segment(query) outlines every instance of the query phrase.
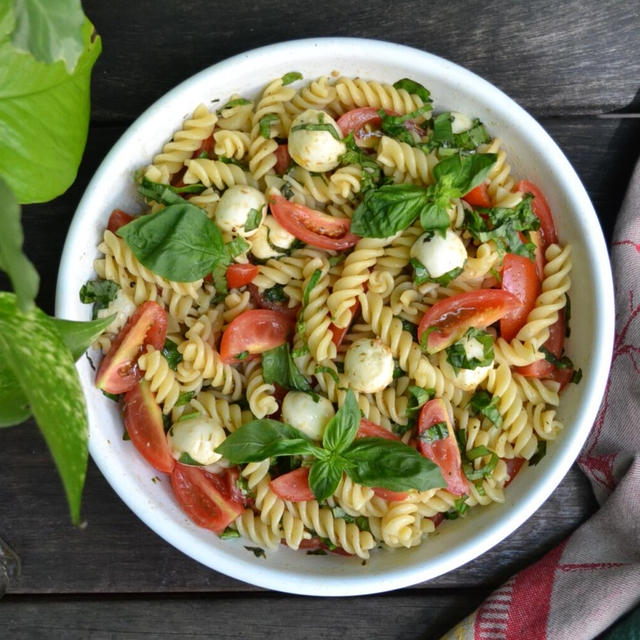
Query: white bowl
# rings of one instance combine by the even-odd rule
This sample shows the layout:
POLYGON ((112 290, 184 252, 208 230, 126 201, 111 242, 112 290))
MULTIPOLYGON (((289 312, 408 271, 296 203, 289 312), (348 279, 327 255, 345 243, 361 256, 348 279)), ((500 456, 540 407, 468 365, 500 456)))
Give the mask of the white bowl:
POLYGON ((146 164, 198 103, 224 100, 234 92, 255 97, 268 81, 294 69, 308 79, 337 70, 345 76, 363 77, 391 83, 404 76, 417 80, 431 91, 436 110, 456 110, 481 119, 492 134, 501 137, 515 176, 526 177, 542 187, 553 210, 560 240, 573 243, 572 299, 573 317, 569 354, 585 374, 579 386, 571 385, 563 395, 559 413, 566 426, 559 438, 549 446, 547 456, 536 467, 526 467, 508 488, 505 503, 472 510, 467 518, 445 523, 440 533, 412 550, 374 552, 364 567, 360 560, 333 555, 315 556, 283 548, 258 559, 244 549, 242 541, 221 541, 214 534, 193 524, 176 504, 168 480, 151 481, 158 475, 128 442, 122 441, 123 425, 117 406, 93 387, 94 374, 86 357, 77 364, 84 386, 90 422, 90 451, 93 459, 116 492, 145 523, 172 545, 200 562, 224 574, 266 588, 299 594, 338 596, 374 593, 405 587, 438 576, 472 560, 505 538, 535 512, 560 482, 576 458, 596 416, 608 373, 614 330, 614 305, 612 281, 607 251, 596 214, 584 188, 566 157, 540 125, 500 90, 469 71, 446 60, 412 48, 379 41, 344 38, 320 38, 281 43, 240 54, 207 69, 180 84, 143 113, 109 152, 86 190, 71 225, 63 253, 57 286, 56 315, 71 319, 90 319, 90 306, 79 302, 78 292, 83 282, 94 277, 93 259, 111 209, 140 210, 131 173, 146 164))

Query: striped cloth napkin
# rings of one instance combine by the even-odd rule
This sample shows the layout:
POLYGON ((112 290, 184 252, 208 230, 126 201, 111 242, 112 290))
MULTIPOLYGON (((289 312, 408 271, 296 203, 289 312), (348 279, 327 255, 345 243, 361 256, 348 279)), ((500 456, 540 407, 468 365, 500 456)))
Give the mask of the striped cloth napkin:
POLYGON ((611 372, 599 414, 587 441, 578 459, 578 463, 591 482, 600 510, 562 543, 534 564, 514 576, 487 598, 478 609, 446 634, 441 640, 587 640, 597 636, 628 611, 640 605, 640 162, 636 168, 616 224, 611 252, 616 296, 616 330, 611 372))

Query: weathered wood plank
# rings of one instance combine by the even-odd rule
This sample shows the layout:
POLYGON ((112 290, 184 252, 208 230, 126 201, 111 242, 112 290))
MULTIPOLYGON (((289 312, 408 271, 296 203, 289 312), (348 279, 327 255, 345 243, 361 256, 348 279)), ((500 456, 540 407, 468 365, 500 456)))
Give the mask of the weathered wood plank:
POLYGON ((479 590, 430 593, 405 591, 401 594, 352 598, 309 598, 262 594, 240 598, 209 596, 142 598, 128 596, 124 598, 27 598, 6 596, 0 607, 0 628, 5 637, 15 640, 105 640, 115 638, 126 640, 190 638, 223 638, 227 640, 314 640, 318 638, 360 640, 432 640, 437 638, 478 605, 485 594, 479 590))
POLYGON ((564 2, 545 0, 517 3, 489 0, 480 7, 471 2, 439 3, 436 10, 417 0, 395 2, 392 9, 384 2, 370 2, 359 5, 357 11, 340 0, 326 0, 320 13, 295 0, 283 0, 270 9, 255 3, 226 3, 203 0, 188 0, 178 5, 163 3, 146 4, 122 0, 106 3, 96 0, 86 0, 83 6, 104 39, 104 52, 95 66, 93 119, 112 122, 130 120, 172 87, 203 68, 248 49, 287 40, 323 36, 353 36, 395 41, 446 57, 482 75, 536 114, 597 113, 621 108, 637 101, 640 60, 637 50, 640 13, 636 3, 571 0, 564 2))
MULTIPOLYGON (((84 529, 71 527, 56 472, 34 425, 27 424, 12 430, 0 430, 0 449, 3 460, 0 470, 0 500, 2 507, 0 534, 22 558, 22 576, 10 589, 11 594, 80 593, 251 591, 255 588, 205 568, 169 546, 134 516, 119 499, 91 463, 84 497, 83 516, 88 524, 84 529)), ((483 556, 453 572, 421 585, 426 588, 443 587, 474 587, 491 588, 559 542, 588 517, 595 507, 588 482, 575 467, 549 499, 532 518, 504 541, 483 556)))

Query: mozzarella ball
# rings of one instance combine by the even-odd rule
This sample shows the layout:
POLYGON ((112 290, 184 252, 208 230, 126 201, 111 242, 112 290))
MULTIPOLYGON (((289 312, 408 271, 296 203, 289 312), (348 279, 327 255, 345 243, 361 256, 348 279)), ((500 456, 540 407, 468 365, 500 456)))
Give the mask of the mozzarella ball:
POLYGON ((294 235, 285 230, 272 215, 266 215, 263 223, 251 239, 251 253, 257 258, 261 260, 266 260, 274 257, 281 256, 284 252, 290 248, 296 239, 294 235))
MULTIPOLYGON (((456 386, 466 391, 470 391, 476 388, 480 383, 484 381, 492 367, 493 363, 486 366, 478 367, 471 369, 461 369, 455 374, 454 381, 456 386)), ((480 360, 484 359, 484 346, 476 339, 465 336, 461 340, 466 355, 469 360, 473 358, 480 360)))
POLYGON ((452 122, 452 133, 455 134, 461 133, 468 130, 472 127, 472 120, 465 114, 458 112, 452 111, 451 115, 453 119, 452 122))
POLYGON ((257 189, 246 185, 235 185, 227 189, 220 198, 215 211, 215 221, 222 231, 235 233, 245 237, 249 237, 255 234, 261 225, 250 231, 245 231, 244 227, 250 212, 253 208, 260 213, 260 224, 264 217, 266 206, 266 200, 264 194, 257 189))
POLYGON ((187 453, 194 461, 202 465, 211 465, 222 458, 221 454, 215 452, 215 448, 219 446, 225 439, 226 435, 223 427, 219 422, 207 417, 200 416, 179 421, 173 424, 167 435, 169 447, 174 458, 179 459, 183 453, 187 453))
POLYGON ((332 170, 338 166, 340 157, 346 152, 346 147, 342 139, 341 131, 334 119, 326 113, 320 110, 308 109, 296 117, 291 126, 288 141, 289 154, 297 164, 309 171, 316 172, 322 172, 332 170), (326 130, 295 129, 299 126, 318 124, 328 125, 333 128, 340 139, 336 139, 332 133, 326 130))
POLYGON ((351 387, 357 391, 367 393, 375 393, 384 389, 393 382, 394 364, 391 349, 378 339, 362 338, 354 342, 346 352, 344 362, 344 372, 351 387))
POLYGON ((427 231, 414 242, 410 253, 411 257, 417 259, 427 270, 431 278, 438 278, 454 269, 463 267, 467 258, 467 251, 460 237, 450 229, 447 229, 444 237, 438 232, 427 231))
POLYGON ((322 439, 325 427, 335 413, 332 403, 327 398, 319 396, 316 402, 310 394, 298 391, 290 391, 284 398, 281 409, 282 418, 284 422, 296 428, 313 440, 318 441, 322 439))

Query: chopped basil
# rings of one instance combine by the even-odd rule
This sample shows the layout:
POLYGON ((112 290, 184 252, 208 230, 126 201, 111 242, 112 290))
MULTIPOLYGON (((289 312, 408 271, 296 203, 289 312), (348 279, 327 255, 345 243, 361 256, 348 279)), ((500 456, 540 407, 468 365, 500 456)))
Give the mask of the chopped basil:
POLYGON ((409 399, 407 409, 407 416, 411 419, 415 417, 423 405, 435 395, 435 390, 431 389, 425 389, 412 385, 408 387, 409 399))
POLYGON ((186 452, 182 452, 178 460, 178 461, 182 464, 193 466, 205 466, 200 463, 196 461, 186 452))
POLYGON ((433 119, 432 127, 432 131, 426 143, 418 146, 427 150, 431 150, 437 148, 441 150, 457 149, 467 151, 473 151, 481 144, 487 143, 490 139, 483 124, 477 119, 474 119, 472 126, 467 130, 454 135, 452 128, 453 117, 450 112, 445 112, 440 114, 433 119))
POLYGON ((467 210, 465 214, 465 227, 474 239, 480 242, 494 241, 498 250, 502 254, 508 252, 534 259, 535 245, 529 238, 529 231, 540 229, 540 221, 531 209, 532 196, 528 193, 514 209, 497 207, 486 209, 467 210), (521 231, 527 241, 523 242, 520 236, 521 231))
POLYGON ((271 138, 271 125, 279 120, 278 116, 274 114, 267 114, 260 119, 259 124, 259 130, 260 134, 263 138, 267 139, 271 138))
POLYGON ((498 409, 499 396, 492 396, 485 390, 480 390, 472 397, 469 403, 476 414, 479 413, 489 419, 496 427, 500 427, 502 425, 503 419, 498 409))
POLYGON ((581 368, 580 368, 576 370, 575 369, 570 380, 571 383, 575 384, 579 384, 583 376, 583 373, 581 368))
POLYGON ((394 83, 393 87, 398 90, 402 89, 411 94, 417 95, 424 103, 431 103, 431 98, 429 90, 427 89, 421 84, 409 78, 402 78, 394 83))
POLYGON ((438 422, 419 434, 418 439, 428 443, 443 439, 448 437, 449 433, 448 428, 446 422, 438 422))
POLYGON ((392 431, 396 436, 402 437, 406 433, 412 429, 414 425, 410 421, 404 425, 396 423, 392 423, 392 431))
POLYGON ((405 115, 395 116, 387 114, 384 109, 377 110, 381 120, 381 128, 384 134, 407 144, 414 146, 417 142, 416 135, 404 125, 409 120, 414 119, 431 110, 431 104, 425 104, 414 111, 405 115))
POLYGON ((174 406, 178 407, 179 406, 183 406, 190 402, 190 400, 194 397, 195 393, 194 391, 187 391, 185 392, 181 392, 174 406))
POLYGON ((546 440, 541 439, 538 441, 538 445, 536 451, 533 455, 528 462, 529 466, 535 466, 545 457, 546 453, 547 444, 546 440))
POLYGON ((331 134, 333 138, 339 141, 343 141, 335 126, 329 123, 323 123, 304 123, 292 126, 289 132, 294 132, 299 130, 320 131, 325 131, 331 134))
POLYGON ((303 75, 299 72, 295 71, 291 71, 283 75, 281 79, 282 81, 282 86, 285 86, 303 78, 303 75))
POLYGON ((436 283, 446 287, 451 281, 459 276, 462 272, 462 268, 458 267, 451 270, 438 277, 432 277, 426 267, 421 262, 414 258, 410 258, 410 262, 414 270, 414 284, 419 285, 429 282, 436 283))
POLYGON ((259 558, 261 557, 266 559, 266 555, 265 550, 259 547, 249 546, 244 546, 245 549, 253 553, 255 557, 259 558))
POLYGON ((223 155, 219 155, 217 159, 221 162, 225 164, 231 164, 236 166, 240 168, 244 171, 248 171, 248 166, 240 161, 232 157, 228 157, 223 155))
POLYGON ((103 395, 111 400, 115 402, 119 402, 121 396, 117 394, 112 394, 103 390, 101 390, 103 395))
POLYGON ((352 130, 344 140, 347 150, 339 159, 341 166, 352 165, 360 165, 362 169, 361 182, 361 192, 363 193, 375 187, 380 183, 382 176, 382 170, 379 164, 357 146, 355 139, 354 133, 352 130))
POLYGON ((396 380, 401 377, 404 373, 403 369, 400 366, 398 362, 394 361, 394 368, 392 376, 392 380, 396 380))
POLYGON ((288 342, 262 353, 262 371, 264 381, 269 384, 276 383, 288 390, 293 390, 302 391, 313 394, 311 386, 307 380, 297 367, 291 355, 288 342))
POLYGON ((244 227, 245 232, 249 232, 254 230, 258 228, 262 220, 262 216, 261 212, 253 208, 251 208, 248 214, 244 227))
POLYGON ((559 359, 556 356, 543 346, 540 346, 539 350, 544 354, 546 360, 559 369, 569 368, 573 368, 573 364, 570 358, 566 355, 559 359))
POLYGON ((414 341, 417 339, 417 325, 408 320, 404 318, 400 317, 402 324, 403 331, 410 333, 414 341))
POLYGON ((490 365, 494 361, 493 341, 493 337, 485 331, 470 327, 461 339, 446 349, 447 355, 447 360, 457 373, 461 369, 473 369, 490 365), (465 344, 470 340, 475 340, 479 342, 484 350, 481 358, 473 357, 469 358, 465 349, 465 344))
POLYGON ((328 366, 316 366, 314 373, 317 374, 325 373, 331 376, 331 377, 336 384, 339 384, 340 380, 337 371, 332 368, 328 366))
POLYGON ((177 422, 178 422, 189 420, 195 418, 201 417, 201 415, 199 411, 195 411, 185 414, 181 415, 178 419, 177 422))
POLYGON ((223 532, 219 534, 219 538, 223 540, 234 539, 240 538, 241 534, 237 530, 230 527, 227 527, 223 532))
POLYGON ((454 502, 454 509, 443 514, 445 519, 454 520, 460 517, 465 515, 469 509, 469 505, 465 502, 468 497, 465 493, 461 497, 457 498, 454 502))
POLYGON ((234 99, 228 102, 222 107, 217 112, 219 115, 223 110, 231 108, 238 106, 242 106, 250 104, 250 101, 244 98, 240 97, 241 98, 234 99))
POLYGON ((199 194, 207 188, 203 184, 199 183, 195 184, 185 185, 181 187, 176 187, 172 185, 166 185, 172 192, 177 194, 188 193, 192 193, 199 194))
POLYGON ((232 259, 244 253, 249 250, 250 246, 242 237, 238 236, 225 244, 225 248, 227 252, 230 259, 232 259))
POLYGON ((474 469, 472 465, 467 462, 463 462, 462 467, 464 473, 468 480, 475 481, 489 476, 499 461, 498 455, 490 451, 483 446, 482 447, 478 447, 466 453, 466 459, 471 460, 477 457, 483 457, 486 455, 490 455, 490 459, 488 463, 478 469, 474 469), (470 454, 475 457, 471 459, 470 454))
POLYGON ((569 339, 571 332, 570 326, 571 314, 571 301, 569 295, 565 294, 566 298, 566 302, 564 310, 565 318, 565 337, 569 339))
POLYGON ((167 361, 169 367, 175 372, 179 363, 182 362, 183 358, 182 354, 179 352, 177 344, 171 340, 167 338, 165 341, 162 351, 162 355, 164 356, 167 361))
POLYGON ((244 360, 248 357, 249 353, 246 349, 245 351, 239 353, 233 356, 237 360, 244 360))
POLYGON ((289 299, 284 290, 284 286, 277 284, 272 287, 264 291, 262 295, 263 295, 264 299, 270 302, 283 303, 287 303, 289 299))
POLYGON ((321 269, 316 269, 313 273, 304 291, 303 296, 303 308, 309 305, 310 294, 312 290, 318 283, 322 275, 321 269))
POLYGON ((139 193, 148 201, 155 201, 166 206, 177 204, 184 204, 186 201, 178 194, 166 184, 153 182, 143 176, 138 189, 139 193))
POLYGON ((321 548, 316 549, 307 550, 305 555, 322 556, 326 556, 328 552, 321 548))
POLYGON ((334 256, 330 256, 328 260, 330 266, 332 267, 337 265, 344 261, 346 258, 347 253, 342 253, 334 256))
POLYGON ((118 284, 110 280, 88 280, 81 288, 79 293, 80 301, 85 304, 94 304, 92 316, 95 320, 99 311, 108 307, 110 302, 116 298, 120 288, 118 284))

